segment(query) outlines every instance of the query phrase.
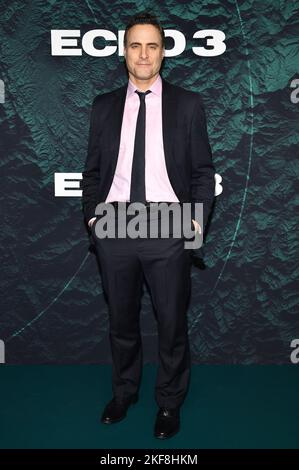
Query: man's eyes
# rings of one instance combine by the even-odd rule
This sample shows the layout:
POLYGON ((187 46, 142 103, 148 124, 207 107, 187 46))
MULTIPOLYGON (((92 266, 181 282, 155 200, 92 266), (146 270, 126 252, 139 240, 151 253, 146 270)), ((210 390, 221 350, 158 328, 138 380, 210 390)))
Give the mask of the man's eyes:
MULTIPOLYGON (((154 46, 148 46, 152 49, 156 49, 158 47, 154 46)), ((138 45, 133 45, 130 47, 134 48, 138 47, 138 45)))

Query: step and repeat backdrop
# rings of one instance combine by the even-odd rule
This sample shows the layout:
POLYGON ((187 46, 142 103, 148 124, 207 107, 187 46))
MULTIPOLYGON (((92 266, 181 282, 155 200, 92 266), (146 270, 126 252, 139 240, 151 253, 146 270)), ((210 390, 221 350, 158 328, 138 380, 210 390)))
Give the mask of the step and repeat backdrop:
MULTIPOLYGON (((201 93, 206 111, 208 130, 216 172, 215 201, 201 253, 202 262, 192 266, 192 294, 188 315, 192 356, 194 364, 295 364, 299 362, 298 239, 299 183, 299 1, 277 0, 252 1, 224 0, 128 2, 118 1, 13 1, 0 3, 0 65, 1 267, 0 362, 10 364, 98 364, 111 362, 108 326, 109 316, 94 248, 84 222, 82 208, 82 174, 86 157, 91 104, 95 96, 126 84, 128 79, 123 54, 123 37, 126 24, 131 16, 144 10, 155 13, 166 31, 166 56, 160 74, 169 82, 201 93)), ((141 324, 145 362, 157 362, 157 326, 149 292, 145 284, 142 300, 141 324)))

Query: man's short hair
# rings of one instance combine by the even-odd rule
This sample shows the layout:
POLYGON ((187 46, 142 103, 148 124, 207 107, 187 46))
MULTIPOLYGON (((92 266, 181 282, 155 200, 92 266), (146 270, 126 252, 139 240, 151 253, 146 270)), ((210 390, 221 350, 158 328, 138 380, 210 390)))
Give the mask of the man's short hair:
POLYGON ((131 28, 136 25, 141 24, 150 24, 156 27, 160 33, 162 42, 162 47, 165 47, 165 35, 164 30, 160 23, 155 15, 151 14, 146 11, 139 13, 130 18, 130 19, 126 27, 124 37, 124 47, 128 46, 127 45, 127 34, 130 28, 131 28))

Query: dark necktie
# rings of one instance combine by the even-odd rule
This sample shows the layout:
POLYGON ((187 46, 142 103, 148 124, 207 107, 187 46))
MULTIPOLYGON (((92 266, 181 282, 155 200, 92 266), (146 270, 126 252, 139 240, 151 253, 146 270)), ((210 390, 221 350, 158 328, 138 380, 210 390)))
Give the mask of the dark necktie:
POLYGON ((140 99, 140 105, 137 119, 135 136, 132 168, 131 179, 130 198, 130 202, 146 202, 145 185, 145 125, 146 127, 145 119, 146 113, 145 100, 145 96, 152 91, 148 90, 145 92, 140 92, 136 90, 135 91, 138 95, 140 99))

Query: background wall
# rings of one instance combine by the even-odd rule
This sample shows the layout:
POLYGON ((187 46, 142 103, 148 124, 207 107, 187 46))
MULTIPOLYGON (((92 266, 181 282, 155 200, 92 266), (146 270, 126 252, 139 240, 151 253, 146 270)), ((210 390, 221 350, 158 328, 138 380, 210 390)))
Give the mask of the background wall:
MULTIPOLYGON (((90 106, 95 95, 121 87, 127 80, 123 57, 117 53, 104 57, 92 57, 83 50, 81 56, 51 56, 51 30, 60 29, 80 30, 81 37, 89 30, 106 29, 116 34, 124 28, 130 16, 147 8, 157 14, 164 28, 182 32, 186 39, 186 49, 179 55, 167 58, 161 73, 170 82, 201 93, 205 104, 210 139, 216 170, 222 177, 223 192, 217 198, 203 249, 204 269, 192 267, 192 300, 189 311, 190 338, 194 363, 290 363, 291 341, 299 336, 298 281, 298 228, 299 54, 299 2, 278 0, 248 1, 219 0, 147 2, 143 1, 12 1, 7 5, 1 2, 0 29, 1 61, 0 65, 1 213, 1 296, 0 339, 4 341, 7 363, 103 363, 111 361, 108 337, 108 314, 95 257, 84 225, 80 197, 56 197, 54 189, 54 173, 79 173, 83 171, 87 147, 90 106), (226 49, 222 55, 206 57, 195 55, 191 47, 205 44, 204 40, 192 39, 195 32, 203 29, 215 29, 224 32, 226 49)), ((149 294, 145 288, 141 311, 145 363, 157 360, 156 326, 149 294)), ((97 48, 104 48, 105 42, 99 38, 94 43, 97 48)), ((173 48, 173 41, 168 37, 166 49, 173 48)))

